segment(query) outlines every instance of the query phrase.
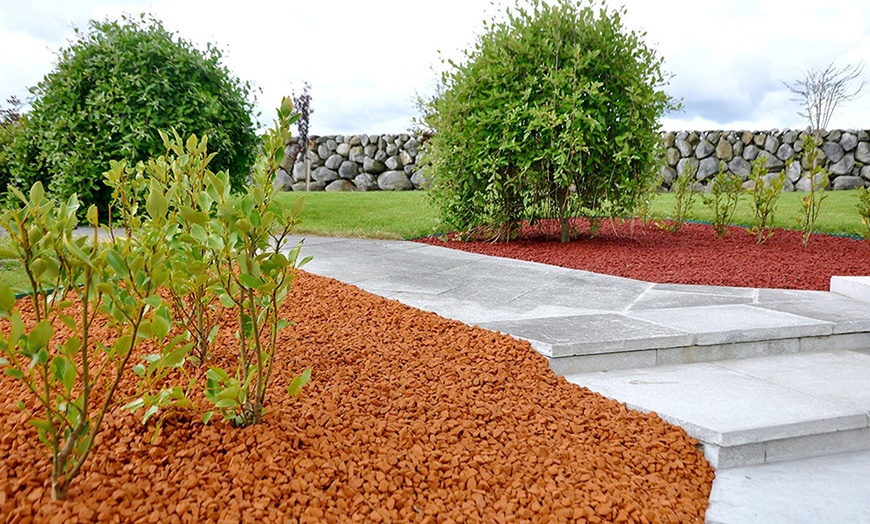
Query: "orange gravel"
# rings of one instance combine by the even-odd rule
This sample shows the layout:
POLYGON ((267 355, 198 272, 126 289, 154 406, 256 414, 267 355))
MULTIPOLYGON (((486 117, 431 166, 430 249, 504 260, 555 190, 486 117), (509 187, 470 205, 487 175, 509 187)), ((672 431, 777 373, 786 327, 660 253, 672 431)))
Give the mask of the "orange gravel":
MULTIPOLYGON (((200 424, 202 410, 169 415, 155 444, 150 442, 155 422, 142 426, 140 416, 113 409, 81 475, 72 482, 66 502, 50 501, 50 463, 24 413, 15 407, 20 398, 34 405, 19 382, 0 376, 0 518, 4 522, 281 522, 703 522, 714 473, 691 437, 652 414, 641 414, 566 381, 549 370, 546 360, 523 342, 377 297, 333 280, 301 273, 283 313, 298 324, 284 331, 263 424, 238 430, 225 423, 200 424), (310 365, 313 377, 295 403, 285 393, 288 380, 310 365)), ((233 368, 230 329, 220 335, 212 361, 233 368)), ((199 392, 194 402, 204 411, 208 407, 199 392)), ((204 384, 204 369, 196 373, 204 384)), ((128 395, 133 384, 123 384, 128 395)))

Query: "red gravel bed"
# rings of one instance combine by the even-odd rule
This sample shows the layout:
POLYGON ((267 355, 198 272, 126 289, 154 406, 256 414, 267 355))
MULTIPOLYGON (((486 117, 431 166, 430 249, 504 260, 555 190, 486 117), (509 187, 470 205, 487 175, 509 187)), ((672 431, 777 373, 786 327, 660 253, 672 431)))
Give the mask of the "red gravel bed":
MULTIPOLYGON (((267 403, 269 411, 261 425, 240 429, 218 422, 204 427, 199 421, 207 405, 198 395, 198 409, 170 415, 157 442, 150 443, 154 421, 143 427, 140 416, 114 409, 106 419, 98 444, 63 503, 49 501, 50 463, 25 413, 15 408, 18 399, 30 399, 19 381, 0 375, 0 522, 342 522, 703 522, 714 473, 691 437, 652 414, 641 414, 556 376, 529 344, 389 301, 336 281, 302 273, 282 313, 298 323, 284 332, 267 403), (289 379, 310 365, 313 378, 294 403, 284 393, 289 379)), ((219 335, 212 361, 232 369, 232 336, 228 328, 219 335)), ((192 371, 195 376, 204 384, 204 370, 192 371)), ((133 383, 124 383, 121 390, 130 395, 133 383)))
MULTIPOLYGON (((439 237, 421 238, 420 242, 488 255, 518 259, 642 280, 647 282, 786 289, 829 290, 831 276, 870 276, 870 251, 866 242, 850 238, 818 234, 812 236, 808 246, 804 249, 799 231, 776 230, 774 236, 761 245, 742 228, 730 227, 725 238, 715 238, 711 225, 685 223, 678 234, 669 233, 651 224, 644 226, 640 221, 607 222, 602 225, 597 235, 591 238, 583 237, 564 244, 559 241, 555 223, 549 222, 539 226, 523 228, 518 239, 510 242, 463 242, 450 235, 447 241, 439 237)), ((587 229, 583 220, 575 223, 582 232, 587 229)))

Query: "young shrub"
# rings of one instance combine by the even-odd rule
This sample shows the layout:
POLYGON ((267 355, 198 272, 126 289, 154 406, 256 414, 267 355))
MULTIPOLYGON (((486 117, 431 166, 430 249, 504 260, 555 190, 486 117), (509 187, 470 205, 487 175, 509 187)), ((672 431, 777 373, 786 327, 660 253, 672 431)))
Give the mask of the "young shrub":
MULTIPOLYGON (((94 445, 105 415, 115 404, 118 385, 128 370, 129 360, 142 342, 151 341, 164 361, 182 360, 188 349, 179 339, 166 340, 172 323, 158 291, 167 279, 167 255, 162 233, 136 239, 103 239, 99 234, 97 208, 91 205, 86 215, 94 233, 89 237, 73 238, 79 202, 75 194, 62 203, 47 199, 41 183, 35 183, 27 197, 15 188, 11 190, 24 206, 0 215, 0 223, 11 239, 12 250, 2 256, 18 258, 28 277, 31 286, 24 290, 33 306, 36 324, 25 326, 13 289, 0 281, 0 316, 9 320, 9 328, 0 338, 0 364, 5 374, 24 382, 38 404, 30 423, 36 427, 39 439, 49 450, 52 462, 51 495, 54 500, 64 500, 70 484, 80 471, 94 445), (97 339, 90 333, 96 319, 105 320, 110 334, 97 339)), ((157 221, 166 215, 166 199, 161 187, 152 186, 145 206, 149 215, 157 221)))
POLYGON ((434 185, 430 191, 446 223, 462 231, 485 230, 495 239, 509 239, 522 221, 555 218, 561 222, 561 241, 570 240, 570 217, 624 216, 630 214, 650 177, 655 177, 656 157, 660 141, 657 119, 671 104, 669 97, 658 88, 664 83, 661 60, 642 40, 643 35, 624 29, 621 11, 608 11, 594 3, 560 0, 550 3, 534 2, 527 9, 522 2, 509 11, 506 21, 492 20, 461 63, 450 62, 437 94, 423 108, 422 122, 435 133, 426 146, 434 185))
MULTIPOLYGON (((217 272, 219 299, 224 306, 236 308, 238 312, 239 365, 234 376, 222 368, 212 367, 207 374, 206 397, 222 415, 223 420, 242 426, 260 423, 264 411, 267 387, 273 368, 278 332, 291 324, 278 316, 280 307, 296 276, 296 269, 308 260, 298 260, 301 243, 285 253, 284 246, 301 213, 303 200, 299 198, 290 209, 284 208, 276 198, 277 192, 270 180, 280 165, 290 136, 290 126, 296 120, 291 99, 283 98, 275 126, 264 136, 263 151, 255 163, 251 183, 238 201, 218 203, 215 217, 207 220, 205 227, 209 237, 217 241, 220 246, 213 269, 217 272)), ((309 368, 292 381, 288 393, 295 396, 312 374, 309 368)), ((211 410, 203 416, 206 424, 213 415, 211 410)))
POLYGON ((748 233, 755 236, 756 243, 762 244, 774 234, 772 226, 776 204, 782 192, 790 162, 786 165, 785 169, 776 176, 768 180, 768 170, 765 166, 766 157, 762 155, 753 161, 750 176, 753 186, 750 191, 754 208, 754 225, 748 229, 748 233))
POLYGON ((803 144, 804 157, 809 167, 808 176, 810 183, 809 194, 801 199, 802 215, 798 220, 802 234, 802 246, 807 246, 819 213, 821 204, 827 196, 825 192, 829 181, 829 173, 818 163, 819 153, 818 148, 821 144, 821 137, 807 133, 803 137, 802 146, 803 144))
POLYGON ((704 195, 701 200, 713 211, 713 227, 716 238, 722 238, 727 232, 727 228, 736 209, 742 189, 742 181, 739 177, 725 173, 725 163, 721 161, 719 171, 711 182, 709 195, 704 195))
POLYGON ((857 189, 859 198, 859 202, 857 209, 861 217, 861 221, 867 229, 864 234, 864 238, 870 246, 870 190, 864 187, 857 189))
POLYGON ((112 191, 105 183, 102 175, 111 160, 125 159, 132 166, 163 153, 163 145, 157 131, 174 125, 181 135, 209 134, 211 147, 218 152, 212 163, 213 170, 229 170, 233 189, 242 190, 254 156, 257 137, 252 117, 251 85, 240 81, 221 63, 222 53, 210 44, 204 52, 165 29, 159 21, 143 15, 135 18, 125 16, 119 21, 91 21, 87 30, 77 30, 77 39, 60 52, 56 66, 33 90, 34 97, 23 139, 17 143, 20 168, 12 183, 18 187, 29 187, 35 181, 42 181, 50 193, 64 200, 75 191, 84 205, 96 204, 102 215, 110 204, 112 191))
POLYGON ((695 174, 697 170, 697 166, 691 163, 686 162, 684 171, 675 178, 671 186, 671 192, 675 195, 674 207, 673 211, 666 222, 659 222, 658 225, 661 229, 674 233, 678 233, 683 224, 690 214, 696 195, 694 187, 696 181, 695 174))

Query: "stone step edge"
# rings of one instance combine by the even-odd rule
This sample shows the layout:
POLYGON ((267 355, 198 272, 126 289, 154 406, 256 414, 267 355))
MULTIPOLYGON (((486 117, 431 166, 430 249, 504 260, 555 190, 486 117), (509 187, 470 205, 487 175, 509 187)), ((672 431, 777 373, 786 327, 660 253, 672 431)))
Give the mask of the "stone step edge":
MULTIPOLYGON (((604 371, 626 370, 659 366, 686 364, 793 354, 807 352, 816 352, 837 350, 870 351, 870 332, 857 332, 817 336, 786 338, 708 345, 696 345, 634 350, 619 350, 615 352, 555 357, 544 356, 548 359, 550 368, 559 375, 566 375, 604 371)), ((534 349, 536 341, 530 341, 534 349)))
POLYGON ((853 299, 865 302, 870 302, 870 277, 862 276, 832 276, 830 282, 830 292, 838 294, 853 299))
POLYGON ((717 469, 723 469, 823 456, 849 452, 870 450, 870 427, 864 427, 795 436, 782 439, 762 441, 734 446, 724 446, 701 441, 701 445, 705 456, 712 466, 717 469))

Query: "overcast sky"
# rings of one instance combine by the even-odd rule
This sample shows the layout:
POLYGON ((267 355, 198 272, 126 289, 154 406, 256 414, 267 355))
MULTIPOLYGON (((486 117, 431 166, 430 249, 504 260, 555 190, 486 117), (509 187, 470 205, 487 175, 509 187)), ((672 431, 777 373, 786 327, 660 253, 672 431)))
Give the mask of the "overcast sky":
MULTIPOLYGON (((417 114, 414 98, 433 91, 441 57, 460 58, 482 28, 482 21, 497 14, 513 1, 485 0, 278 0, 211 1, 193 0, 0 0, 0 98, 16 95, 26 100, 27 90, 53 69, 57 54, 74 37, 73 26, 86 28, 89 19, 116 19, 123 13, 153 13, 170 30, 204 48, 209 41, 224 50, 224 62, 240 79, 251 81, 263 91, 257 95, 261 123, 269 124, 282 95, 301 91, 303 80, 311 83, 312 105, 311 134, 402 132, 417 114)), ((647 32, 645 41, 665 59, 665 69, 674 75, 666 91, 683 102, 684 112, 667 114, 661 123, 664 129, 741 129, 804 128, 807 123, 796 114, 800 108, 782 82, 802 78, 806 69, 870 61, 870 3, 866 0, 839 0, 835 2, 788 0, 701 2, 694 0, 626 0, 607 2, 613 8, 624 5, 629 12, 624 22, 629 29, 647 32)), ((870 93, 837 110, 829 128, 870 128, 870 93)))

